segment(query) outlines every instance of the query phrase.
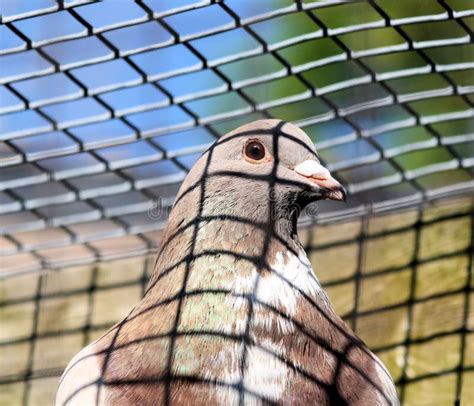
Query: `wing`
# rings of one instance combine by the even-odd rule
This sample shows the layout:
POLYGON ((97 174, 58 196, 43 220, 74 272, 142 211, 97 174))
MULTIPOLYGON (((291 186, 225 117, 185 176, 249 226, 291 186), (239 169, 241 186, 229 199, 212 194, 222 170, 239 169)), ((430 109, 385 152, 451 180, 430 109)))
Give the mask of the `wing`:
POLYGON ((93 343, 83 349, 70 361, 61 378, 56 398, 56 406, 71 405, 95 405, 103 403, 103 391, 101 391, 101 381, 102 363, 100 357, 96 354, 95 343, 93 343))

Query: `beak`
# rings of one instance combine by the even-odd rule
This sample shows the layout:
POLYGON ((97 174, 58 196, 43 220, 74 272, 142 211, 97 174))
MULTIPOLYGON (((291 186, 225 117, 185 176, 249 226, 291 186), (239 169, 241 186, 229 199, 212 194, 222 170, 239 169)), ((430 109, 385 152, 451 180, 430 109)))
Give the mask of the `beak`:
POLYGON ((293 171, 305 177, 320 188, 325 198, 340 201, 346 201, 346 193, 342 185, 335 179, 331 175, 328 169, 323 166, 315 160, 306 160, 295 167, 293 171))

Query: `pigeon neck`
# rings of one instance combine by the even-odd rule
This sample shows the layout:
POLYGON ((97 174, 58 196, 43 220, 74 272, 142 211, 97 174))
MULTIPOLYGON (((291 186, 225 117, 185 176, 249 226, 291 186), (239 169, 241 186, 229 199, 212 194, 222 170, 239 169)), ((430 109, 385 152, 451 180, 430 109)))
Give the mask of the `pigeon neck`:
POLYGON ((251 190, 244 195, 233 194, 233 189, 206 191, 213 198, 201 198, 203 194, 201 188, 187 188, 191 191, 181 195, 170 214, 167 226, 163 235, 155 275, 179 264, 187 263, 192 264, 200 256, 227 256, 237 262, 249 261, 263 268, 273 263, 278 252, 290 251, 297 256, 303 251, 296 234, 296 226, 299 213, 298 205, 293 202, 272 201, 268 199, 256 199, 251 190))

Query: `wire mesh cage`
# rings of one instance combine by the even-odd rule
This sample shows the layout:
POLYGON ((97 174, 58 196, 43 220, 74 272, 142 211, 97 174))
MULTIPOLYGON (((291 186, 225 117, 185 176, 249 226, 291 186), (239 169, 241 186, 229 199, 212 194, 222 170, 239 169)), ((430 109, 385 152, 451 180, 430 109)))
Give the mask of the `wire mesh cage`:
POLYGON ((0 84, 0 255, 0 404, 44 404, 53 402, 61 373, 73 355, 125 316, 143 296, 154 266, 162 230, 180 183, 203 151, 224 134, 255 119, 278 118, 298 124, 316 145, 320 158, 348 190, 348 204, 320 202, 301 218, 299 236, 318 276, 336 310, 387 366, 395 381, 403 405, 468 403, 474 398, 473 281, 474 92, 474 3, 458 0, 434 1, 215 1, 158 2, 146 1, 2 2, 1 9, 0 84))

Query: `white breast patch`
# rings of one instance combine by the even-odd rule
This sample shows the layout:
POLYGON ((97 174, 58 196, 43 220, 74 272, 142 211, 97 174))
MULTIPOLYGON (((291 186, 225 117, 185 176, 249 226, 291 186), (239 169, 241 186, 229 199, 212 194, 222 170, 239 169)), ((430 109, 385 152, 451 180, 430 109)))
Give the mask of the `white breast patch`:
MULTIPOLYGON (((286 314, 290 318, 296 314, 299 300, 305 300, 304 294, 314 300, 327 302, 327 298, 312 270, 310 262, 302 249, 298 256, 288 252, 278 252, 269 272, 261 273, 256 269, 247 277, 236 277, 231 290, 236 296, 229 295, 226 299, 236 311, 244 306, 247 310, 248 303, 247 298, 237 296, 253 294, 255 298, 251 322, 252 326, 270 332, 276 326, 281 334, 288 335, 294 333, 294 326, 292 322, 278 315, 259 303, 259 302, 286 314)), ((246 366, 243 379, 243 385, 247 390, 277 402, 284 393, 287 384, 291 379, 292 369, 278 358, 285 358, 285 348, 281 342, 270 338, 259 341, 257 346, 248 346, 246 350, 246 366)), ((222 379, 230 384, 238 384, 241 379, 240 365, 244 347, 239 343, 235 343, 216 357, 215 364, 221 366, 222 379)), ((235 390, 220 387, 216 389, 222 402, 226 404, 231 404, 235 402, 236 396, 235 390)), ((244 334, 248 324, 247 311, 246 316, 236 322, 233 327, 233 334, 244 334)))
POLYGON ((281 252, 277 253, 275 261, 272 265, 272 271, 259 279, 257 287, 256 298, 262 302, 274 306, 283 310, 290 315, 296 314, 298 300, 302 298, 303 294, 314 299, 326 297, 312 269, 305 252, 301 251, 298 256, 289 252, 283 253, 281 252))

